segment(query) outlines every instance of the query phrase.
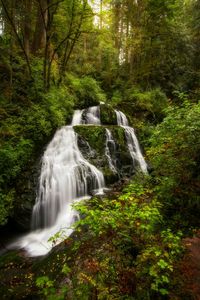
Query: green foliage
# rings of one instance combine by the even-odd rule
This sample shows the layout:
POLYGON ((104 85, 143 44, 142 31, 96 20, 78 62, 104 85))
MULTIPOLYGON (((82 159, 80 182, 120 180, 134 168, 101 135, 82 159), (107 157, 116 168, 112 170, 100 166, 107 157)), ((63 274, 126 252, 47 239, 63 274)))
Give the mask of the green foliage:
POLYGON ((118 90, 114 90, 113 93, 112 97, 110 101, 112 104, 112 105, 116 106, 121 104, 120 103, 122 100, 122 93, 118 90))
POLYGON ((71 74, 69 74, 66 79, 70 90, 72 90, 74 94, 76 97, 76 107, 81 108, 86 108, 86 107, 98 105, 101 101, 105 101, 106 98, 105 95, 99 86, 96 80, 92 78, 87 76, 82 78, 78 78, 71 74))
MULTIPOLYGON (((181 239, 182 235, 180 231, 175 234, 169 229, 166 230, 162 230, 160 233, 161 241, 157 240, 155 244, 147 244, 143 252, 138 256, 136 261, 137 269, 137 275, 140 279, 144 278, 148 281, 150 285, 152 290, 157 292, 162 295, 167 295, 169 292, 169 288, 174 267, 174 264, 180 256, 182 251, 181 244, 181 239)), ((144 284, 141 280, 141 286, 138 288, 143 289, 143 283, 145 290, 146 283, 144 284)))
POLYGON ((75 132, 79 134, 78 135, 86 141, 88 142, 92 149, 93 149, 96 151, 96 155, 101 157, 102 156, 104 155, 105 136, 105 128, 101 126, 91 126, 87 128, 87 127, 80 125, 78 125, 74 127, 75 132))
POLYGON ((40 142, 46 137, 50 136, 51 130, 52 130, 50 118, 49 120, 45 109, 39 105, 34 105, 32 106, 31 113, 31 115, 29 110, 24 116, 23 115, 26 130, 26 134, 34 141, 40 141, 40 142))
POLYGON ((163 118, 165 114, 164 110, 166 109, 168 105, 166 96, 159 88, 150 90, 150 91, 143 92, 138 89, 134 88, 132 88, 125 91, 125 101, 131 105, 136 115, 139 111, 140 115, 142 113, 143 117, 150 120, 152 122, 156 123, 160 122, 163 118))
POLYGON ((100 106, 100 111, 101 111, 100 115, 101 119, 101 123, 104 125, 117 125, 117 121, 116 114, 113 108, 109 105, 104 104, 100 106))
POLYGON ((49 240, 47 241, 52 243, 52 246, 56 246, 55 245, 60 243, 61 242, 66 238, 66 234, 64 230, 61 230, 57 232, 52 236, 48 239, 49 240))
MULTIPOLYGON (((95 197, 85 202, 76 203, 74 206, 80 213, 82 217, 74 226, 76 231, 74 238, 65 240, 67 247, 62 251, 63 259, 62 257, 63 265, 58 265, 59 274, 54 275, 49 272, 49 277, 40 277, 35 281, 41 295, 46 299, 68 299, 85 300, 90 299, 94 295, 100 299, 132 299, 136 300, 147 299, 162 299, 172 291, 173 285, 174 268, 175 264, 182 254, 181 240, 182 236, 181 232, 177 232, 173 231, 167 227, 161 214, 162 206, 156 198, 155 194, 145 179, 142 185, 136 181, 127 186, 118 197, 105 198, 95 197)), ((57 251, 54 256, 58 257, 60 256, 57 251)), ((59 263, 54 260, 52 266, 59 263)))
POLYGON ((182 224, 199 224, 199 184, 199 156, 200 146, 199 142, 200 136, 200 104, 191 105, 188 101, 184 100, 182 107, 171 107, 167 112, 167 116, 161 124, 157 126, 151 140, 151 146, 148 151, 148 156, 153 165, 156 184, 155 189, 160 198, 165 205, 165 210, 172 216, 173 214, 177 222, 182 222, 182 224))
POLYGON ((48 109, 48 110, 52 124, 54 128, 62 126, 70 122, 71 116, 73 113, 73 109, 74 103, 75 101, 74 96, 69 93, 69 89, 65 86, 58 88, 60 89, 53 87, 50 91, 46 96, 46 100, 45 105, 48 109))
POLYGON ((0 167, 1 173, 0 182, 4 181, 9 182, 11 178, 15 178, 19 173, 20 172, 23 165, 27 163, 31 153, 32 153, 33 145, 31 141, 30 140, 20 139, 16 146, 13 145, 8 142, 5 143, 3 148, 0 151, 0 156, 1 158, 0 163, 0 167))
MULTIPOLYGON (((149 295, 150 299, 154 299, 155 293, 162 296, 168 294, 172 284, 171 280, 174 263, 181 254, 180 233, 175 234, 169 229, 164 229, 163 219, 160 210, 162 207, 155 197, 150 189, 139 184, 133 183, 126 188, 120 197, 116 199, 105 199, 102 200, 94 198, 86 204, 78 203, 74 207, 85 217, 76 224, 76 229, 80 231, 87 225, 88 234, 84 232, 88 239, 97 240, 101 241, 101 247, 95 250, 93 256, 96 266, 96 272, 92 273, 85 269, 79 270, 80 274, 75 276, 81 276, 88 285, 98 290, 98 295, 99 299, 111 299, 130 299, 143 299, 149 295), (125 276, 126 272, 131 272, 134 279, 135 290, 131 292, 127 281, 123 287, 123 284, 120 280, 120 276, 125 276), (107 287, 112 285, 112 291, 107 287)), ((85 292, 80 286, 79 291, 84 299, 85 292)))
POLYGON ((15 185, 18 178, 25 169, 30 168, 32 163, 38 154, 49 140, 57 128, 68 123, 71 119, 73 103, 73 97, 71 97, 64 86, 58 90, 53 89, 47 94, 42 96, 40 104, 34 104, 30 103, 29 106, 21 107, 18 105, 10 105, 5 102, 3 104, 4 113, 1 122, 0 139, 1 137, 0 160, 0 179, 1 203, 0 218, 1 224, 6 222, 7 217, 12 214, 14 205, 13 206, 14 201, 15 185))
POLYGON ((14 190, 11 190, 6 194, 0 192, 0 224, 2 225, 6 224, 8 216, 13 214, 12 213, 13 205, 15 194, 14 190))
POLYGON ((184 24, 184 20, 179 18, 181 11, 183 15, 183 6, 182 1, 171 0, 166 2, 153 0, 141 2, 142 3, 138 12, 139 13, 141 22, 139 22, 136 16, 137 10, 134 13, 133 29, 136 33, 132 46, 134 48, 133 53, 135 60, 132 67, 134 77, 136 78, 135 81, 145 88, 160 86, 169 93, 174 89, 178 87, 184 88, 187 81, 188 70, 191 62, 191 50, 184 24))
MULTIPOLYGON (((41 57, 40 57, 34 56, 31 61, 32 75, 34 79, 34 84, 32 85, 29 84, 29 88, 31 88, 29 95, 35 95, 35 87, 37 90, 37 94, 40 94, 42 97, 44 86, 42 75, 43 69, 43 60, 41 60, 41 57)), ((40 99, 35 99, 36 101, 40 99)))
MULTIPOLYGON (((36 286, 39 290, 41 295, 46 299, 51 300, 65 300, 68 293, 69 289, 68 285, 60 286, 55 282, 55 280, 51 280, 48 276, 42 276, 37 278, 36 279, 36 286), (58 287, 58 288, 55 287, 59 286, 58 287)), ((71 271, 70 267, 65 263, 62 268, 61 271, 61 272, 64 276, 68 276, 71 271)))
MULTIPOLYGON (((138 131, 143 144, 148 147, 147 156, 153 167, 152 173, 148 180, 139 178, 143 184, 132 183, 119 197, 113 196, 109 199, 93 199, 76 207, 84 218, 75 227, 80 238, 74 242, 72 248, 78 259, 74 266, 62 265, 62 275, 72 279, 72 295, 76 300, 91 299, 164 299, 171 292, 174 265, 181 253, 181 233, 177 230, 183 227, 187 230, 192 226, 199 227, 200 199, 200 155, 200 104, 191 104, 186 95, 191 95, 194 102, 198 101, 200 76, 199 55, 199 1, 168 0, 120 1, 99 1, 107 6, 99 14, 99 28, 93 24, 93 12, 87 1, 73 0, 55 1, 48 11, 48 15, 53 22, 48 24, 46 34, 50 42, 46 50, 39 42, 41 29, 34 26, 42 23, 38 11, 37 0, 33 5, 30 15, 29 33, 27 38, 26 25, 27 10, 24 4, 32 1, 14 1, 11 9, 9 1, 4 1, 13 18, 13 23, 16 28, 23 45, 29 43, 28 60, 30 64, 31 74, 28 70, 25 56, 0 4, 1 18, 0 22, 3 26, 3 31, 0 35, 0 88, 2 92, 0 96, 1 105, 0 114, 0 224, 6 224, 8 216, 12 216, 18 197, 16 187, 22 174, 29 169, 57 128, 70 122, 73 108, 85 108, 106 100, 106 96, 96 79, 100 80, 111 104, 127 114, 130 122, 138 131), (64 82, 58 89, 55 85, 44 95, 44 84, 49 71, 51 85, 64 82), (38 48, 33 51, 34 37, 38 38, 38 48), (170 97, 168 101, 165 93, 170 97)), ((42 297, 50 299, 63 299, 68 297, 68 284, 60 291, 56 279, 45 276, 37 279, 36 286, 42 290, 42 297)), ((87 141, 103 155, 103 144, 105 144, 105 131, 95 127, 87 141)), ((113 135, 119 142, 120 150, 124 149, 124 130, 120 128, 112 131, 113 135)), ((108 124, 114 124, 116 115, 106 110, 102 121, 108 124)), ((50 239, 54 245, 62 238, 62 231, 50 239)), ((89 133, 83 133, 80 126, 75 129, 83 136, 89 133)), ((128 159, 125 155, 120 157, 122 163, 128 159)))
POLYGON ((47 277, 48 276, 45 276, 37 278, 36 282, 36 286, 41 289, 42 289, 42 294, 46 297, 48 297, 48 299, 58 299, 53 296, 55 293, 54 282, 47 277), (52 295, 49 297, 47 296, 52 295))

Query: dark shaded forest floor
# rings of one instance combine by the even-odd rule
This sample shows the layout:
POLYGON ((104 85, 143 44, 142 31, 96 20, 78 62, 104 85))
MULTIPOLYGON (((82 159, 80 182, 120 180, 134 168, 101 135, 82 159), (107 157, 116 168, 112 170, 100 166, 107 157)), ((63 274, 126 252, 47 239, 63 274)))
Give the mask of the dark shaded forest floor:
POLYGON ((182 261, 181 260, 180 268, 180 272, 181 270, 183 276, 183 280, 186 292, 190 294, 192 298, 190 299, 200 300, 200 231, 197 231, 195 237, 191 238, 187 238, 184 240, 184 244, 186 249, 186 252, 182 261))

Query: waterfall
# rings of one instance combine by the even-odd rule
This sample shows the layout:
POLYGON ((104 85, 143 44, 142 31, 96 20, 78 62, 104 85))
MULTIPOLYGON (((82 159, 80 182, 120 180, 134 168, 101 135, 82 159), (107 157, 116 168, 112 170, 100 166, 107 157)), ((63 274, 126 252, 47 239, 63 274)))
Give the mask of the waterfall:
POLYGON ((106 145, 105 154, 108 160, 109 166, 109 167, 113 172, 114 173, 118 173, 116 166, 116 160, 113 160, 112 157, 112 153, 115 154, 116 150, 116 145, 114 139, 113 139, 111 131, 106 128, 106 145))
MULTIPOLYGON (((32 213, 32 231, 20 239, 9 245, 9 248, 23 248, 31 256, 38 256, 47 254, 53 247, 52 242, 48 240, 56 234, 60 232, 62 238, 68 236, 73 232, 72 225, 78 217, 78 213, 74 210, 72 205, 77 202, 84 199, 89 199, 91 194, 103 194, 105 186, 104 177, 101 171, 84 158, 78 146, 78 136, 75 132, 73 126, 78 125, 86 126, 91 124, 94 125, 101 125, 100 118, 100 106, 95 106, 87 109, 75 110, 72 121, 70 126, 65 126, 57 130, 52 140, 47 147, 43 155, 37 197, 32 213)), ((134 129, 128 126, 128 121, 125 115, 121 111, 116 111, 117 121, 118 125, 123 127, 125 132, 127 143, 127 147, 133 160, 133 166, 138 165, 144 173, 147 173, 147 165, 141 153, 138 141, 135 135, 134 129)), ((116 144, 113 138, 111 130, 105 127, 106 139, 105 145, 101 145, 105 148, 105 155, 107 158, 109 167, 113 173, 118 173, 117 169, 115 156, 116 150, 116 144)), ((59 243, 59 238, 54 244, 59 243)))
POLYGON ((41 227, 49 227, 56 223, 60 213, 64 210, 66 205, 70 204, 75 199, 86 196, 90 191, 90 187, 93 190, 102 190, 105 184, 103 175, 99 170, 84 159, 77 145, 77 135, 71 126, 66 126, 57 131, 53 139, 45 151, 42 161, 42 165, 39 186, 39 191, 35 206, 34 205, 32 219, 33 229, 37 229, 41 227))
POLYGON ((114 111, 116 112, 117 120, 117 124, 120 126, 128 126, 128 122, 127 118, 123 112, 119 111, 114 111))
POLYGON ((77 135, 72 126, 84 123, 89 124, 100 124, 99 111, 99 107, 92 107, 88 109, 80 111, 80 110, 75 111, 71 126, 64 126, 56 132, 52 140, 47 147, 42 159, 42 163, 38 193, 35 204, 33 208, 32 219, 32 232, 21 239, 13 243, 9 248, 24 248, 30 256, 35 256, 44 255, 49 252, 52 247, 52 243, 48 241, 52 236, 58 232, 64 232, 64 237, 69 236, 72 232, 71 226, 78 217, 77 212, 72 208, 72 204, 83 199, 88 199, 91 192, 94 194, 103 194, 103 190, 105 186, 104 177, 101 171, 87 161, 80 152, 77 141, 77 135), (82 120, 84 112, 86 117, 85 121, 82 120))
POLYGON ((147 169, 147 165, 143 156, 140 149, 139 143, 135 134, 134 128, 130 127, 129 126, 127 118, 124 113, 120 111, 116 111, 117 121, 118 125, 123 127, 124 128, 127 142, 128 149, 133 162, 133 165, 138 164, 142 171, 146 174, 148 173, 147 169))
POLYGON ((98 106, 94 106, 87 109, 80 110, 76 110, 73 117, 72 123, 73 127, 74 125, 87 124, 99 125, 101 124, 100 119, 100 107, 98 106))
POLYGON ((98 106, 93 106, 95 107, 90 107, 90 108, 86 110, 86 124, 92 124, 99 125, 101 124, 100 119, 100 107, 98 106))
POLYGON ((82 115, 84 110, 75 110, 72 121, 72 126, 73 126, 77 125, 82 124, 82 115))

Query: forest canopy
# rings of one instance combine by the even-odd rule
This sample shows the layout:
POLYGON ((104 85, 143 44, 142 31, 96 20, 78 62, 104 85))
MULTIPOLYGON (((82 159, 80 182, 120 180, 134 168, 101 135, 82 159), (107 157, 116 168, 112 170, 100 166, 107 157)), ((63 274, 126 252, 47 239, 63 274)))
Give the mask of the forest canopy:
POLYGON ((70 1, 24 0, 19 2, 14 0, 10 1, 0 0, 1 48, 1 66, 4 76, 5 83, 11 87, 15 85, 16 77, 22 76, 23 82, 29 81, 37 90, 43 87, 48 90, 51 84, 61 84, 66 72, 75 72, 78 76, 89 75, 102 81, 107 88, 113 88, 121 79, 140 86, 144 89, 160 86, 169 94, 176 90, 198 92, 198 37, 199 33, 198 20, 198 1, 171 0, 167 1, 149 1, 145 0, 137 1, 82 1, 76 0, 70 1))

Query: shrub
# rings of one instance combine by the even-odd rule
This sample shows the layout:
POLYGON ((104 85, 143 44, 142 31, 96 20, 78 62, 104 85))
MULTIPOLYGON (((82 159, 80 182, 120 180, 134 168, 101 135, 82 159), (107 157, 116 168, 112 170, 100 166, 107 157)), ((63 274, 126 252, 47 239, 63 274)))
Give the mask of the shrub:
POLYGON ((151 145, 147 152, 149 160, 152 162, 154 170, 153 174, 155 178, 156 187, 156 191, 164 205, 164 208, 170 218, 174 216, 179 225, 188 224, 192 225, 199 224, 200 202, 199 194, 200 190, 199 184, 200 158, 199 154, 200 152, 200 104, 193 105, 186 102, 182 107, 171 107, 167 112, 167 116, 161 124, 157 126, 150 141, 151 145))
MULTIPOLYGON (((96 246, 92 256, 93 266, 95 262, 95 273, 91 265, 84 269, 82 264, 76 276, 84 278, 84 283, 91 287, 95 287, 99 299, 111 299, 140 299, 162 299, 162 296, 168 294, 172 286, 171 278, 173 273, 173 269, 174 263, 180 255, 182 250, 180 242, 181 240, 181 233, 174 233, 169 229, 165 228, 162 216, 160 211, 162 207, 152 191, 146 183, 146 187, 136 183, 132 183, 125 189, 120 197, 113 199, 92 199, 86 204, 77 204, 76 207, 84 218, 77 223, 77 230, 81 232, 83 229, 85 238, 89 239, 93 245, 97 239, 100 245, 96 246), (84 230, 85 226, 88 229, 87 234, 84 230), (123 280, 127 276, 127 280, 123 280)), ((81 291, 81 281, 78 283, 80 296, 84 298, 85 289, 81 291)))
POLYGON ((57 128, 61 126, 65 125, 70 122, 73 113, 73 109, 75 100, 74 95, 70 94, 68 88, 65 86, 63 86, 58 89, 54 87, 50 91, 45 97, 45 108, 46 106, 48 113, 49 111, 49 117, 51 121, 52 125, 53 128, 57 128))
POLYGON ((138 89, 133 88, 128 90, 127 90, 125 94, 125 99, 126 97, 127 101, 132 103, 132 106, 135 112, 144 112, 142 113, 146 116, 145 117, 156 123, 160 122, 163 118, 165 115, 164 111, 168 105, 166 96, 159 88, 148 91, 143 92, 138 89))
POLYGON ((74 76, 71 74, 69 74, 66 79, 70 89, 72 92, 76 97, 76 107, 80 109, 81 108, 86 108, 86 107, 98 105, 100 102, 104 102, 106 98, 105 95, 98 84, 96 80, 90 77, 86 76, 87 77, 78 78, 74 76))

